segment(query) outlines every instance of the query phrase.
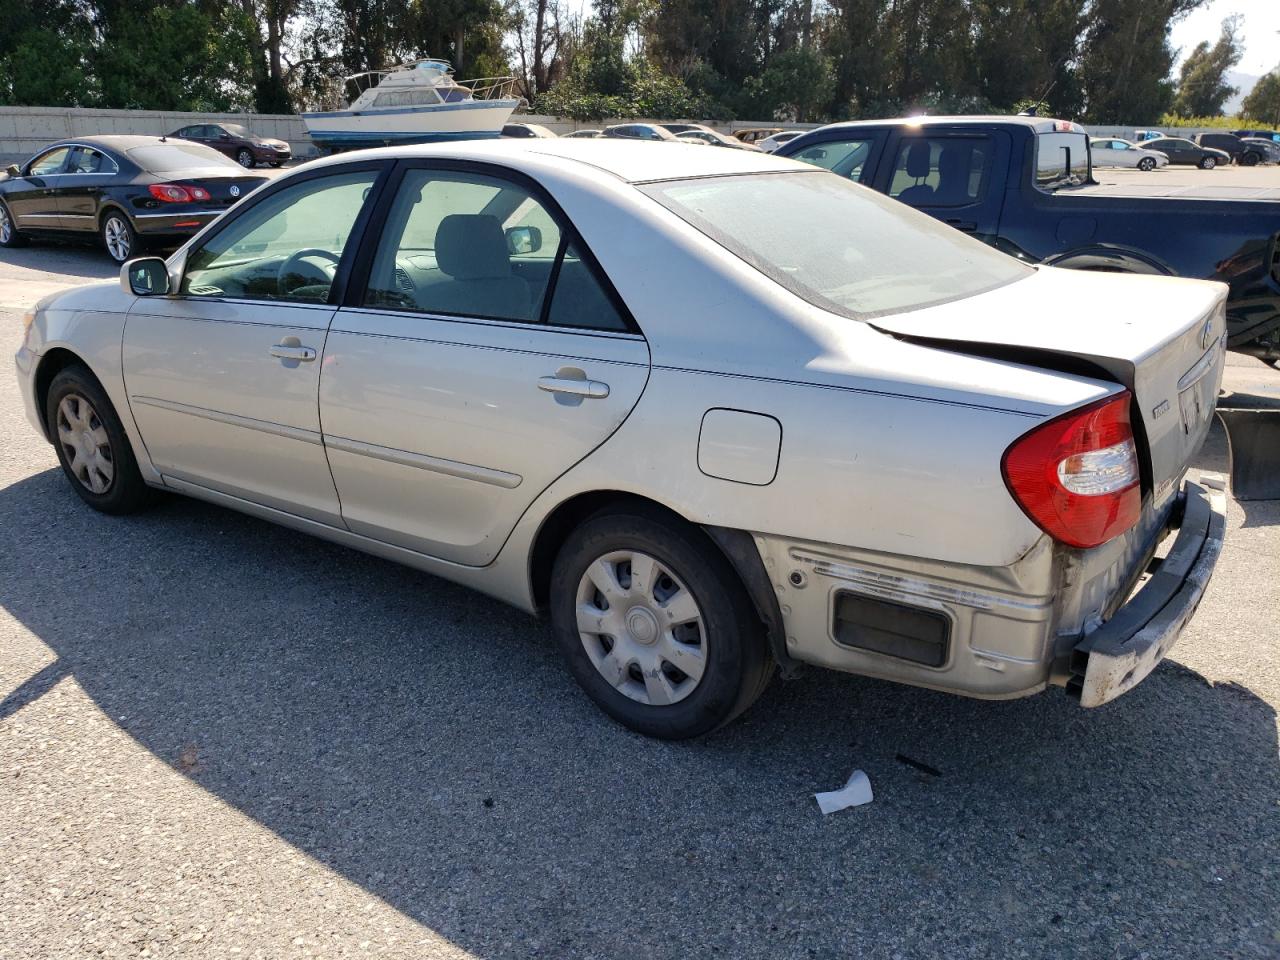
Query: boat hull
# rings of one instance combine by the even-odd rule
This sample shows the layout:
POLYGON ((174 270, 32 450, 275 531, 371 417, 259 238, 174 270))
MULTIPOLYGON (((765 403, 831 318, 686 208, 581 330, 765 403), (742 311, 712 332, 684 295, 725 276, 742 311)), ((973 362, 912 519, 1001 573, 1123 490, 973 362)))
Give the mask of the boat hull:
POLYGON ((500 135, 501 129, 520 102, 515 99, 447 103, 439 105, 310 113, 302 113, 302 118, 312 139, 321 145, 348 149, 406 143, 419 143, 450 140, 492 138, 500 135))

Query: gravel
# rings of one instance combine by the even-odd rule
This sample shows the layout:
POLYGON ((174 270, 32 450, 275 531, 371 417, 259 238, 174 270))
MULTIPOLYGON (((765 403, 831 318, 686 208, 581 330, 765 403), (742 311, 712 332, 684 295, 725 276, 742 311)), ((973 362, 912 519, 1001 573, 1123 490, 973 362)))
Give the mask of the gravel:
MULTIPOLYGON (((1133 693, 1100 710, 1083 712, 1058 693, 993 704, 819 671, 772 687, 743 719, 691 745, 647 741, 606 720, 579 692, 556 658, 545 625, 458 586, 178 496, 132 519, 98 516, 76 498, 23 416, 10 363, 0 365, 0 958, 157 957, 810 958, 869 957, 1277 958, 1280 954, 1280 767, 1278 763, 1280 502, 1232 504, 1227 546, 1201 610, 1167 662, 1133 693), (876 795, 872 804, 821 818, 811 794, 841 786, 855 766, 867 771, 876 795)), ((16 349, 18 325, 7 251, 0 260, 0 342, 16 349)), ((1233 357, 1231 375, 1276 389, 1280 375, 1233 357)), ((1215 432, 1202 465, 1223 469, 1226 444, 1215 432)), ((98 268, 95 254, 58 252, 88 273, 98 268)))

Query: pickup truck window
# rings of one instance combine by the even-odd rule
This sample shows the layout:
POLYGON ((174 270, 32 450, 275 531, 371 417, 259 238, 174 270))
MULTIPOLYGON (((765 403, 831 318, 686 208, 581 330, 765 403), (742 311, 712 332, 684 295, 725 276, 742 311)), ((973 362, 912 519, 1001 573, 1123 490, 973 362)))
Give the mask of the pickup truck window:
POLYGON ((905 137, 899 145, 888 192, 889 196, 915 207, 940 207, 969 205, 979 199, 984 192, 986 176, 991 164, 993 152, 990 137, 905 137))
POLYGON ((796 154, 792 158, 829 170, 854 181, 860 181, 864 167, 873 147, 875 139, 871 137, 826 141, 816 144, 796 154))
POLYGON ((792 293, 820 308, 857 319, 865 319, 969 297, 1030 276, 1032 268, 910 207, 843 179, 814 172, 784 173, 711 177, 646 184, 641 189, 686 222, 792 293))
POLYGON ((1036 136, 1036 186, 1043 190, 1051 191, 1059 188, 1082 185, 1089 181, 1089 168, 1088 140, 1086 135, 1071 133, 1044 133, 1036 136))

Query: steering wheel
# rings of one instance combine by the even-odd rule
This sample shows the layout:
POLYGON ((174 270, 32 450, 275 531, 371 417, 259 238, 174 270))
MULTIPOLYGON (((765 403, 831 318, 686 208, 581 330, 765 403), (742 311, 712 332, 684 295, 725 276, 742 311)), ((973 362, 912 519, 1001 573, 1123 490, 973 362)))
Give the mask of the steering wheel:
POLYGON ((334 274, 341 256, 328 250, 319 248, 306 248, 292 254, 281 263, 277 275, 277 290, 279 295, 287 296, 301 287, 317 283, 327 284, 332 282, 333 274, 313 264, 307 264, 311 269, 304 273, 303 266, 307 258, 316 257, 328 260, 334 267, 334 274), (290 285, 289 280, 301 281, 290 285))

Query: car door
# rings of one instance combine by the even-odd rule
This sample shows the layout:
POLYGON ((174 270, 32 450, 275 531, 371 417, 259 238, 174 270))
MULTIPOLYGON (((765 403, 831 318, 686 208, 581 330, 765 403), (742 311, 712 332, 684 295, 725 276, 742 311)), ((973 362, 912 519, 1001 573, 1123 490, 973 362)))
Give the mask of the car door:
POLYGON ((379 175, 388 165, 376 163, 297 176, 254 199, 186 255, 181 280, 174 296, 140 298, 130 311, 124 336, 123 364, 131 409, 152 461, 172 485, 192 484, 333 526, 341 526, 339 505, 322 444, 317 395, 325 339, 337 298, 335 282, 349 262, 379 175))
POLYGON ((412 162, 400 168, 397 185, 384 194, 370 232, 381 239, 365 251, 329 333, 320 388, 320 412, 329 461, 347 527, 357 533, 460 564, 483 565, 493 559, 523 511, 551 482, 607 439, 629 414, 644 388, 649 372, 649 350, 592 257, 555 205, 537 187, 495 168, 412 162))
POLYGON ((997 236, 1009 153, 1009 136, 1001 131, 979 132, 962 128, 952 130, 931 128, 928 132, 899 132, 890 137, 885 150, 886 163, 880 165, 873 184, 875 188, 960 230, 983 237, 997 236))
POLYGON ((22 168, 21 174, 7 183, 4 198, 16 226, 20 228, 39 230, 57 230, 63 228, 57 191, 62 184, 62 175, 70 150, 70 146, 57 146, 38 155, 22 168))
POLYGON ((818 135, 816 140, 806 138, 806 144, 798 149, 787 143, 776 152, 780 155, 821 167, 855 182, 869 183, 872 171, 878 166, 885 137, 883 132, 836 129, 818 135))
POLYGON ((61 186, 58 193, 58 207, 63 228, 79 232, 92 233, 98 229, 97 217, 101 192, 118 177, 119 171, 115 160, 100 150, 83 145, 73 147, 64 172, 61 176, 61 186))

